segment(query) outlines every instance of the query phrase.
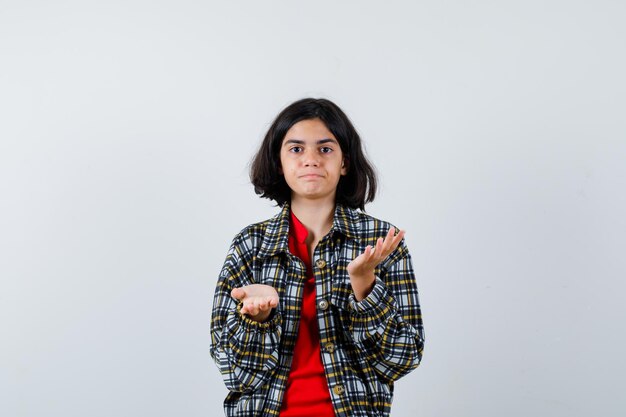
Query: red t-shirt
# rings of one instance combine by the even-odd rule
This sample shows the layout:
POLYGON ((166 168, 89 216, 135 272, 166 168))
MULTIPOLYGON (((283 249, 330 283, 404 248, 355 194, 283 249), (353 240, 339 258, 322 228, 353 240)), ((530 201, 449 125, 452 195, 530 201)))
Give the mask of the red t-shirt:
POLYGON ((326 378, 321 360, 319 333, 316 311, 316 303, 315 278, 313 274, 306 241, 309 232, 291 211, 289 235, 289 248, 291 253, 301 259, 306 266, 307 276, 304 289, 300 323, 294 350, 294 356, 280 413, 280 417, 305 416, 318 417, 335 417, 326 378))

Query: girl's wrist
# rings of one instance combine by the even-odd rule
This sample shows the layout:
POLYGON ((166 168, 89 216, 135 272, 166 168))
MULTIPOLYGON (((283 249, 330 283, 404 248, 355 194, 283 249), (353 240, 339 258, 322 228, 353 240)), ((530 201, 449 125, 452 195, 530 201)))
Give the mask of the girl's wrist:
POLYGON ((249 314, 248 315, 249 318, 254 321, 261 323, 266 322, 269 317, 271 313, 272 309, 271 309, 267 311, 261 311, 257 314, 253 316, 249 314))
POLYGON ((350 275, 351 284, 356 300, 360 301, 367 297, 372 290, 374 286, 375 282, 375 276, 373 272, 365 276, 350 275))

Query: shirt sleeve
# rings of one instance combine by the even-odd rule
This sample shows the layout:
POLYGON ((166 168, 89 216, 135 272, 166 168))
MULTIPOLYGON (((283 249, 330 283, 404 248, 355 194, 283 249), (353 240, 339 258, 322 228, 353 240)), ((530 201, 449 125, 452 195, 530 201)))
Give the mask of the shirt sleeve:
POLYGON ((383 265, 378 274, 373 288, 366 298, 358 302, 352 292, 348 300, 351 317, 351 328, 352 338, 367 360, 380 377, 388 381, 395 381, 419 366, 423 353, 425 337, 416 281, 410 255, 403 239, 397 248, 383 265))
POLYGON ((259 323, 239 313, 243 303, 230 296, 231 289, 251 284, 251 270, 245 256, 247 252, 239 234, 232 243, 217 282, 212 310, 210 354, 220 370, 226 386, 230 391, 241 392, 253 391, 265 383, 276 369, 278 362, 278 350, 282 327, 281 315, 275 308, 266 322, 259 323))

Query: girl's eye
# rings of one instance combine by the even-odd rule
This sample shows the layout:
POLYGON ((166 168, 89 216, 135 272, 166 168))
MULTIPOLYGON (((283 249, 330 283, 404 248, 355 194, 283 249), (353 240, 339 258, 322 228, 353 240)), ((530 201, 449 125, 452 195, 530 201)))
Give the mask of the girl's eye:
MULTIPOLYGON (((302 151, 302 147, 300 146, 294 146, 288 150, 291 152, 296 153, 301 153, 302 151)), ((320 149, 321 153, 329 153, 333 151, 334 150, 330 147, 323 147, 321 148, 320 149)))

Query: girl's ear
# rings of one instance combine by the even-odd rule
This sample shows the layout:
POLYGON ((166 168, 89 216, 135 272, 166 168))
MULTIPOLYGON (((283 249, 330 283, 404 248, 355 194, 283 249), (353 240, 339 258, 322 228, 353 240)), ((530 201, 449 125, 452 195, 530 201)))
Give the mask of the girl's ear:
POLYGON ((282 169, 282 165, 281 167, 279 164, 278 171, 280 175, 284 175, 284 173, 282 169))
POLYGON ((349 164, 349 160, 346 158, 344 158, 342 162, 341 169, 341 175, 345 176, 346 175, 347 175, 349 164))

